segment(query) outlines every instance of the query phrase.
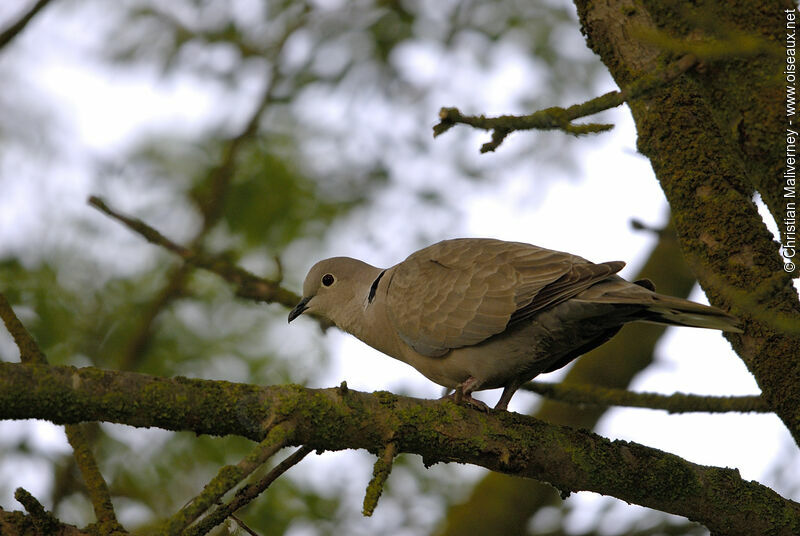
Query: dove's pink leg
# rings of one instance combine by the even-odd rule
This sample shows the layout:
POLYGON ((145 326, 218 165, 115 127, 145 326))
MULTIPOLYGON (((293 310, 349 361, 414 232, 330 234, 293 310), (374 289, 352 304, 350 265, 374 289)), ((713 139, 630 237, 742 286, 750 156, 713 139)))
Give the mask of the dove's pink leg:
POLYGON ((488 411, 488 406, 483 402, 472 397, 471 394, 478 385, 478 380, 473 377, 469 377, 468 379, 456 386, 454 393, 451 395, 456 403, 470 405, 482 411, 488 411))
POLYGON ((513 382, 507 385, 506 385, 500 398, 494 409, 497 410, 507 410, 508 405, 510 400, 521 384, 518 382, 513 382))

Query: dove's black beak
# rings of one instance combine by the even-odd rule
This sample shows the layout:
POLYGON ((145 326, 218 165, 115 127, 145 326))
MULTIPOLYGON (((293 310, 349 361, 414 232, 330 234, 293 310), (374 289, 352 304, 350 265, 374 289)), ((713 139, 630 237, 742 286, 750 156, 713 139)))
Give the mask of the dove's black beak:
POLYGON ((311 297, 304 297, 291 311, 288 316, 288 322, 292 322, 296 318, 301 315, 304 311, 308 309, 307 303, 311 300, 311 297))

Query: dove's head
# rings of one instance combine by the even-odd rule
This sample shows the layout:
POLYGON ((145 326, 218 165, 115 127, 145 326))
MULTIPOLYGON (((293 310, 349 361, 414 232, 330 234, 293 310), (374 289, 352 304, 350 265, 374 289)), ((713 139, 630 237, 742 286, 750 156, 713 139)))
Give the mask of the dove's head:
POLYGON ((303 285, 303 298, 290 313, 288 318, 290 322, 305 312, 315 314, 326 318, 344 330, 356 315, 362 314, 368 298, 371 285, 381 270, 361 261, 346 257, 336 257, 319 261, 309 270, 303 285))

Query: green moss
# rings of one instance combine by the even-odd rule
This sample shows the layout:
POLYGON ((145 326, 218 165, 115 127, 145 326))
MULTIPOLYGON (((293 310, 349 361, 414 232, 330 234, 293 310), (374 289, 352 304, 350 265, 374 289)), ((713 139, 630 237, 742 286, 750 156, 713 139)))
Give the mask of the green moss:
POLYGON ((396 404, 398 400, 398 396, 390 392, 386 391, 377 391, 373 393, 378 399, 381 405, 385 406, 389 408, 393 408, 396 404))

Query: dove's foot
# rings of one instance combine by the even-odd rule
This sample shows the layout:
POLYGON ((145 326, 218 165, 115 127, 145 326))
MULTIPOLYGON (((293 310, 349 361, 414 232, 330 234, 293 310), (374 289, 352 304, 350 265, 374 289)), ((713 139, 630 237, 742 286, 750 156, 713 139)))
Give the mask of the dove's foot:
POLYGON ((476 399, 471 396, 464 396, 461 402, 457 401, 456 402, 473 408, 483 412, 489 412, 490 409, 488 405, 480 400, 476 399))
POLYGON ((480 411, 487 412, 489 411, 489 407, 483 402, 472 397, 471 393, 478 386, 478 382, 475 378, 471 377, 455 387, 454 392, 444 397, 445 398, 451 398, 456 404, 470 406, 480 411))
POLYGON ((469 395, 465 396, 464 395, 458 396, 459 390, 442 397, 441 400, 448 399, 453 400, 453 402, 459 405, 468 406, 483 412, 488 412, 490 408, 487 404, 469 395))

